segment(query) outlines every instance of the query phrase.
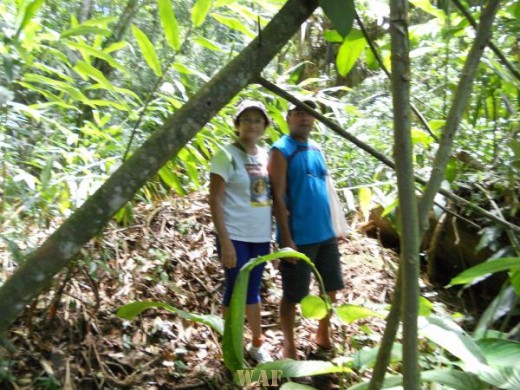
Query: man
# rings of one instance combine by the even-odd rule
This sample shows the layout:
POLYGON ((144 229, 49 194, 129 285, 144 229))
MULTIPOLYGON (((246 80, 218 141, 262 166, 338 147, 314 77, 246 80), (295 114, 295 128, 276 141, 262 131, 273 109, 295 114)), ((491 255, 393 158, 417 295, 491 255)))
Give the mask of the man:
MULTIPOLYGON (((318 144, 309 138, 315 121, 314 117, 299 107, 290 104, 286 119, 290 133, 277 141, 272 147, 268 167, 272 189, 274 212, 278 225, 279 243, 280 247, 289 247, 307 255, 314 263, 323 279, 328 296, 334 303, 336 292, 344 287, 341 269, 339 251, 332 225, 326 183, 327 168, 323 154, 318 144)), ((307 263, 293 259, 280 261, 280 269, 282 277, 283 293, 280 308, 280 321, 284 337, 283 346, 283 358, 297 359, 297 355, 294 337, 296 306, 309 292, 311 269, 307 263)), ((330 324, 329 317, 320 320, 315 339, 319 352, 334 350, 329 332, 330 324)), ((317 105, 312 101, 304 101, 305 104, 314 109, 317 105)))

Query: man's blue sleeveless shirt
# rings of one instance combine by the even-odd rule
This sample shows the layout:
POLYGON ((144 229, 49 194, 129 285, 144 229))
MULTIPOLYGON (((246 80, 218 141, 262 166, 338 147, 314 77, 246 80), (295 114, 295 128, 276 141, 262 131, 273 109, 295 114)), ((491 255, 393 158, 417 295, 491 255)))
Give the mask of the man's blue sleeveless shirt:
POLYGON ((289 212, 289 227, 291 231, 293 240, 296 245, 314 244, 328 240, 335 236, 332 225, 326 182, 327 168, 324 157, 318 144, 311 140, 304 143, 296 141, 287 135, 285 135, 273 144, 272 148, 280 151, 286 159, 288 164, 287 179, 287 185, 285 201, 289 212))

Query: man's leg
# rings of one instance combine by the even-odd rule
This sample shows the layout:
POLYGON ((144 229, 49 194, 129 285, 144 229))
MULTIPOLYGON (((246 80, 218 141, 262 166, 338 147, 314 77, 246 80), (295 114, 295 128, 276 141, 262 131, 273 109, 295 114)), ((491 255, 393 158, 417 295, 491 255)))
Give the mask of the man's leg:
POLYGON ((283 358, 297 359, 296 350, 294 335, 294 331, 296 310, 296 304, 284 298, 282 298, 280 306, 280 321, 281 327, 283 334, 283 358))
MULTIPOLYGON (((320 320, 319 323, 316 336, 315 338, 315 342, 320 348, 328 350, 333 348, 333 344, 330 337, 330 312, 326 317, 320 320)), ((336 303, 336 291, 328 292, 327 293, 332 303, 336 303)))

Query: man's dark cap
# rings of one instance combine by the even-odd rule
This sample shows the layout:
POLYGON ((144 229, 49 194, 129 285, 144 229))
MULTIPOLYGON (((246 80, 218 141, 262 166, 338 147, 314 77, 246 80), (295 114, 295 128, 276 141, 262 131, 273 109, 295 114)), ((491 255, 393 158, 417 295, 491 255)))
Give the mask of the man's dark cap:
MULTIPOLYGON (((304 103, 314 110, 318 109, 317 108, 317 104, 314 101, 310 100, 303 100, 302 102, 304 103)), ((290 103, 288 107, 288 110, 289 112, 295 110, 301 110, 301 108, 292 103, 290 103)))

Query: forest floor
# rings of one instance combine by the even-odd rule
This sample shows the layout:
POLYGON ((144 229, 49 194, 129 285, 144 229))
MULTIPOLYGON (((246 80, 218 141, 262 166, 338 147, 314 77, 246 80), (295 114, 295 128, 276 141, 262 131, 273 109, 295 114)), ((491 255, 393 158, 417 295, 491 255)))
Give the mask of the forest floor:
MULTIPOLYGON (((223 275, 216 253, 209 211, 204 194, 194 194, 155 206, 144 205, 134 209, 134 221, 126 228, 113 223, 88 244, 70 267, 55 278, 52 288, 40 295, 17 321, 7 336, 17 350, 12 353, 0 347, 0 389, 217 389, 234 388, 222 360, 221 337, 207 326, 187 321, 165 310, 149 309, 132 322, 116 317, 117 309, 128 303, 147 300, 163 302, 188 312, 219 315, 223 275)), ((338 305, 345 303, 357 304, 380 311, 390 302, 398 259, 394 252, 379 245, 378 241, 353 231, 351 237, 340 242, 345 288, 338 297, 338 305)), ((384 319, 375 317, 346 325, 333 316, 332 327, 337 350, 343 355, 380 342, 385 325, 384 319)), ((275 261, 266 267, 262 292, 263 306, 262 319, 268 345, 273 356, 279 358, 282 337, 278 322, 278 306, 281 296, 281 284, 275 261)), ((300 359, 304 359, 315 347, 312 341, 317 322, 298 317, 296 333, 300 359)), ((0 258, 0 279, 4 280, 16 267, 3 252, 0 258)), ((343 384, 352 384, 370 377, 370 369, 341 378, 343 384)), ((434 300, 441 300, 434 290, 422 283, 422 293, 434 300)))

